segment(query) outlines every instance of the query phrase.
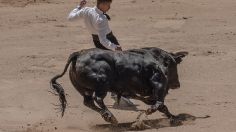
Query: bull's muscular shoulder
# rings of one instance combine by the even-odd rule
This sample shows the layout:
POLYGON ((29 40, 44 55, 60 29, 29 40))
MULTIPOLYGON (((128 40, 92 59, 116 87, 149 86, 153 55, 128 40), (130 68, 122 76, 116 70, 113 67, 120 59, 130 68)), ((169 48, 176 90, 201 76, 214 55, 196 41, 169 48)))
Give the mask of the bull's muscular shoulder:
POLYGON ((139 69, 139 70, 142 69, 151 68, 151 67, 153 68, 159 64, 157 64, 158 62, 149 54, 142 54, 128 51, 124 51, 124 52, 117 53, 115 56, 115 63, 117 67, 122 68, 123 66, 123 68, 132 70, 139 69))

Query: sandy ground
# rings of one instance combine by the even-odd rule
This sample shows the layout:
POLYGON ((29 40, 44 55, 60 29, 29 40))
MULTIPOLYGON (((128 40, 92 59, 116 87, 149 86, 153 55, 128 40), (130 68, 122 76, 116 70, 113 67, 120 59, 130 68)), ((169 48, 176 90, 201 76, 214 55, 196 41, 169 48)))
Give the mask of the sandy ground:
MULTIPOLYGON (((200 0, 114 0, 112 8, 109 12, 112 18, 110 25, 124 49, 136 48, 150 46, 159 47, 168 51, 176 52, 184 50, 190 53, 184 60, 179 67, 179 73, 181 84, 181 89, 171 91, 166 100, 167 107, 175 114, 187 113, 192 116, 196 117, 196 119, 175 127, 169 125, 167 119, 158 112, 148 117, 149 123, 153 123, 151 128, 143 131, 150 132, 154 131, 165 132, 236 132, 236 36, 236 0, 200 0), (211 116, 208 118, 202 118, 200 117, 211 116)), ((68 77, 68 72, 60 81, 64 87, 67 94, 67 99, 69 103, 69 107, 66 111, 65 116, 61 118, 54 105, 58 103, 58 98, 49 93, 49 80, 55 75, 62 72, 67 58, 70 53, 81 49, 93 47, 90 35, 86 29, 82 20, 74 22, 68 22, 66 18, 71 9, 77 5, 78 1, 72 0, 0 0, 0 108, 0 132, 50 132, 54 131, 63 132, 104 131, 130 131, 129 125, 135 120, 139 112, 135 111, 110 109, 121 123, 117 127, 113 127, 105 122, 98 114, 84 106, 81 97, 72 86, 68 77)), ((140 102, 133 100, 140 111, 148 107, 140 102)), ((114 101, 107 97, 106 103, 110 108, 114 101)), ((94 0, 88 2, 88 6, 93 5, 94 0)))

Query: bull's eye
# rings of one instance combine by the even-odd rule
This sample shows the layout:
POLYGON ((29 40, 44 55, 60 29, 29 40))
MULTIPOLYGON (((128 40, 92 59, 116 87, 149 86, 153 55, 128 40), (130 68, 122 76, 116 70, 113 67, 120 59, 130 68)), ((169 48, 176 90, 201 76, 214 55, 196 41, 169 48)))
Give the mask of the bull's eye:
POLYGON ((168 71, 166 70, 164 74, 166 75, 164 76, 168 76, 168 71))
POLYGON ((168 62, 164 62, 164 66, 167 67, 168 67, 169 63, 168 65, 168 62))
POLYGON ((167 67, 170 65, 170 61, 169 60, 165 60, 163 64, 166 68, 167 67))
POLYGON ((166 67, 168 67, 170 63, 171 62, 167 59, 169 58, 164 58, 163 66, 164 65, 166 67))

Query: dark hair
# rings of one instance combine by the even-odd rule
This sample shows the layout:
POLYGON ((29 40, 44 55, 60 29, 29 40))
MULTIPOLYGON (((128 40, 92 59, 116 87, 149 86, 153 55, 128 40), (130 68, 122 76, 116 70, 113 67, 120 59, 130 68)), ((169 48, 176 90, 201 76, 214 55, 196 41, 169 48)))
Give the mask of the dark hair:
POLYGON ((99 3, 111 2, 113 1, 111 0, 97 0, 97 5, 101 4, 99 3))

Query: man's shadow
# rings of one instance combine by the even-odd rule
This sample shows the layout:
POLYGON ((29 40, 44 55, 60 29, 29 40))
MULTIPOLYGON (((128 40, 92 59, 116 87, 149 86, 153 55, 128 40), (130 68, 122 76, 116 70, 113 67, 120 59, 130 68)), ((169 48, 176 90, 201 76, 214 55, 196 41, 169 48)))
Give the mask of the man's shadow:
POLYGON ((149 129, 157 129, 167 127, 174 127, 191 124, 194 124, 194 121, 197 119, 203 119, 211 117, 207 115, 208 116, 200 117, 196 117, 192 115, 184 113, 177 115, 177 117, 181 122, 182 123, 174 124, 170 122, 170 119, 166 118, 154 119, 146 120, 142 120, 142 124, 144 124, 148 126, 149 127, 133 127, 133 124, 137 122, 133 122, 119 123, 117 125, 107 124, 100 124, 92 127, 92 129, 106 131, 118 132, 131 131, 137 131, 149 129))

